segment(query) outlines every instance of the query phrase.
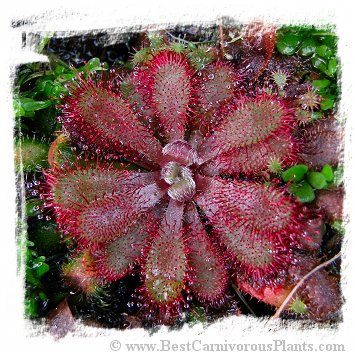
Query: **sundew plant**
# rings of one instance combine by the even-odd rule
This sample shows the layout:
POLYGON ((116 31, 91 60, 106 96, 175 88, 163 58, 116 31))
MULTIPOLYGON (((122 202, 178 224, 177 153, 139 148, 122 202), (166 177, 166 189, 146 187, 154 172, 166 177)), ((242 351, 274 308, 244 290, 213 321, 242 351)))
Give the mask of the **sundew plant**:
POLYGON ((18 68, 14 87, 15 135, 15 160, 19 191, 26 191, 19 199, 24 208, 19 214, 19 229, 26 237, 25 252, 25 316, 34 320, 45 317, 50 327, 55 322, 58 336, 65 335, 77 318, 97 326, 121 328, 133 327, 180 326, 186 323, 208 322, 231 315, 277 316, 283 319, 310 320, 320 323, 335 323, 341 318, 340 263, 341 244, 344 233, 342 208, 344 192, 342 177, 343 124, 337 119, 337 104, 339 100, 337 41, 334 29, 309 26, 276 26, 257 22, 249 24, 225 24, 208 28, 188 26, 157 31, 124 34, 112 43, 106 33, 65 38, 35 34, 39 52, 48 56, 49 62, 27 64, 18 68))

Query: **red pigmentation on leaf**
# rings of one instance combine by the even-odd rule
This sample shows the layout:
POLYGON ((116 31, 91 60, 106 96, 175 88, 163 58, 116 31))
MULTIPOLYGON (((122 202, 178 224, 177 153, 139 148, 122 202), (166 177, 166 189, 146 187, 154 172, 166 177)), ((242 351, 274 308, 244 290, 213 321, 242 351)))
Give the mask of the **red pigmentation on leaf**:
MULTIPOLYGON (((234 62, 212 56, 200 58, 208 46, 190 49, 163 41, 161 46, 147 47, 144 59, 124 76, 81 74, 68 86, 69 93, 60 102, 62 128, 66 145, 72 144, 85 152, 71 162, 67 159, 59 160, 59 149, 64 137, 53 144, 49 157, 52 167, 44 173, 46 183, 41 188, 46 211, 54 216, 60 232, 71 240, 74 254, 63 271, 66 281, 88 295, 96 291, 98 286, 138 273, 140 282, 133 297, 137 314, 152 323, 174 324, 194 303, 217 308, 224 304, 233 282, 245 292, 271 305, 279 306, 301 274, 316 264, 315 256, 322 245, 324 216, 313 207, 300 204, 288 191, 288 187, 278 176, 283 168, 302 162, 302 158, 316 167, 329 155, 324 155, 319 162, 315 159, 311 136, 315 135, 318 143, 331 141, 331 130, 318 135, 316 131, 326 124, 313 125, 300 132, 295 114, 298 104, 289 94, 288 81, 282 84, 285 92, 271 93, 261 75, 272 61, 275 42, 275 28, 257 23, 244 29, 242 38, 237 37, 219 51, 214 46, 211 52, 225 54, 233 47, 243 58, 234 62), (197 69, 196 52, 200 55, 197 69), (269 170, 272 163, 278 170, 269 170), (89 257, 89 265, 82 256, 89 257), (268 182, 262 181, 266 173, 268 182)), ((311 319, 323 320, 335 315, 339 307, 339 293, 335 280, 324 271, 320 271, 306 283, 299 296, 306 303, 311 319), (327 306, 327 301, 335 307, 327 306)), ((315 202, 323 209, 327 219, 339 218, 339 214, 333 214, 320 198, 315 202)))
POLYGON ((214 305, 219 303, 224 300, 227 288, 228 280, 228 272, 223 261, 222 253, 217 244, 212 242, 199 218, 196 208, 192 204, 187 207, 186 218, 188 223, 187 230, 187 240, 189 265, 190 269, 189 276, 191 291, 200 301, 214 305))

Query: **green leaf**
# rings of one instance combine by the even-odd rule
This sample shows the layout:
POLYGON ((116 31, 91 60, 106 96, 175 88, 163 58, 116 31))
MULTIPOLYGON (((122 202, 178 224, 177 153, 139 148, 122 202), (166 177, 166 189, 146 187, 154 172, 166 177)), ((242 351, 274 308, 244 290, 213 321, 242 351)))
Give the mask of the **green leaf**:
POLYGON ((291 184, 289 189, 291 193, 292 194, 302 203, 312 202, 315 198, 314 190, 312 188, 307 182, 303 181, 303 182, 296 184, 297 183, 291 184))
POLYGON ((73 72, 65 73, 57 77, 56 81, 60 82, 60 83, 69 81, 74 79, 78 75, 72 71, 73 72))
POLYGON ((68 94, 68 90, 64 87, 65 86, 59 83, 55 82, 53 82, 49 92, 48 93, 48 97, 57 98, 59 98, 61 94, 66 95, 68 94))
POLYGON ((48 77, 52 75, 53 73, 53 71, 49 70, 45 71, 36 72, 34 73, 29 76, 22 82, 23 84, 29 82, 31 80, 35 79, 48 77))
POLYGON ((32 70, 26 66, 25 68, 19 71, 18 76, 19 77, 18 79, 17 86, 19 89, 31 74, 32 72, 32 70))
POLYGON ((323 58, 316 56, 314 57, 313 57, 311 61, 313 66, 314 67, 322 71, 323 72, 328 70, 326 61, 323 58))
POLYGON ((285 171, 284 171, 282 175, 282 179, 286 182, 290 181, 297 182, 301 181, 308 170, 308 168, 306 165, 300 164, 302 165, 297 165, 293 166, 285 171))
POLYGON ((328 93, 324 93, 323 95, 322 93, 322 97, 325 99, 333 99, 337 98, 337 95, 328 93))
POLYGON ((336 73, 337 69, 337 60, 335 58, 331 58, 328 63, 328 72, 332 75, 334 75, 336 73))
POLYGON ((13 102, 13 107, 15 114, 16 117, 20 117, 25 115, 26 113, 22 106, 21 107, 21 103, 18 99, 14 99, 13 102))
POLYGON ((25 253, 25 258, 26 264, 30 264, 30 262, 31 262, 33 258, 32 257, 31 250, 29 249, 27 249, 25 253))
POLYGON ((313 80, 312 83, 313 87, 320 89, 323 89, 329 86, 332 83, 327 79, 323 79, 321 80, 313 80))
POLYGON ((44 101, 37 101, 31 98, 22 97, 19 99, 22 107, 26 112, 31 112, 49 107, 51 104, 52 103, 48 100, 44 101))
POLYGON ((332 182, 334 178, 334 175, 332 167, 330 165, 326 165, 322 168, 321 172, 325 178, 328 182, 332 182))
MULTIPOLYGON (((318 36, 326 38, 329 37, 333 37, 337 36, 332 32, 326 31, 319 31, 319 30, 310 34, 313 36, 318 36)), ((323 40, 324 42, 324 39, 323 40)))
POLYGON ((313 171, 313 172, 308 173, 307 177, 307 181, 316 189, 322 189, 326 187, 327 185, 327 181, 325 177, 322 173, 313 171))
POLYGON ((39 278, 35 272, 31 268, 27 267, 26 270, 26 280, 27 284, 32 285, 30 286, 40 287, 41 285, 39 278))
POLYGON ((30 118, 34 118, 35 114, 35 112, 33 111, 26 112, 28 111, 26 111, 24 115, 23 116, 23 117, 30 118))
POLYGON ((333 108, 334 104, 334 100, 332 99, 323 99, 320 104, 322 110, 327 110, 333 108))
POLYGON ((39 315, 39 309, 38 304, 35 297, 33 296, 31 296, 27 298, 26 297, 24 306, 25 308, 25 315, 29 317, 38 317, 39 315))
MULTIPOLYGON (((84 66, 77 68, 77 71, 86 73, 91 72, 100 71, 104 69, 103 66, 102 66, 99 58, 93 57, 95 58, 90 59, 84 66)), ((64 77, 66 77, 66 74, 63 74, 64 77)), ((62 77, 61 75, 60 77, 62 77)))
POLYGON ((49 98, 58 98, 61 94, 65 94, 68 92, 66 88, 61 84, 57 82, 50 79, 45 79, 36 84, 36 88, 38 92, 42 92, 43 94, 49 98))
POLYGON ((91 72, 93 71, 100 70, 102 69, 100 61, 100 59, 96 57, 89 60, 86 65, 87 70, 91 72))
POLYGON ((301 42, 302 38, 301 36, 295 34, 289 33, 287 33, 283 35, 278 39, 276 46, 280 53, 284 54, 285 55, 292 55, 296 52, 297 48, 301 42))
POLYGON ((312 56, 313 54, 316 50, 317 44, 314 39, 310 38, 308 38, 303 41, 301 46, 300 53, 303 56, 312 56))
POLYGON ((325 45, 321 45, 316 48, 316 54, 321 57, 325 59, 329 59, 332 54, 332 52, 329 48, 329 47, 325 45))
POLYGON ((335 51, 336 47, 335 49, 337 38, 335 33, 328 32, 323 34, 321 40, 323 42, 321 43, 326 45, 334 51, 335 51))
POLYGON ((58 76, 64 74, 66 72, 66 68, 63 66, 60 65, 56 67, 54 71, 55 75, 58 76))
MULTIPOLYGON (((26 253, 26 259, 25 257, 26 263, 26 264, 30 265, 32 262, 33 258, 37 256, 35 251, 31 249, 27 249, 25 255, 26 253)), ((27 241, 28 248, 29 247, 33 247, 34 245, 34 243, 30 241, 27 241)))
POLYGON ((36 273, 38 278, 40 278, 46 273, 50 270, 50 269, 49 265, 44 262, 45 258, 41 256, 42 257, 39 257, 34 260, 33 269, 35 269, 36 273))
POLYGON ((49 96, 51 89, 53 85, 53 80, 51 79, 45 78, 47 79, 39 80, 36 83, 36 88, 37 92, 42 93, 47 96, 49 96))

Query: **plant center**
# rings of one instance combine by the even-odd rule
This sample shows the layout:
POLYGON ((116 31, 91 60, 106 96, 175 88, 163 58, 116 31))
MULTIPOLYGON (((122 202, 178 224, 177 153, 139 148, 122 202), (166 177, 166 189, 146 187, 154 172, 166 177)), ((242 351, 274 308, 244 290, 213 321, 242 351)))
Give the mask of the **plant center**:
POLYGON ((171 198, 181 202, 185 201, 192 198, 196 191, 196 187, 192 172, 189 168, 174 161, 170 161, 162 167, 161 173, 161 177, 164 181, 170 185, 168 190, 168 194, 171 198))
POLYGON ((181 202, 191 199, 196 191, 196 186, 192 170, 189 166, 193 164, 197 161, 197 154, 195 149, 188 143, 182 140, 177 140, 166 145, 163 150, 164 161, 161 171, 161 178, 169 185, 168 194, 171 198, 181 202))

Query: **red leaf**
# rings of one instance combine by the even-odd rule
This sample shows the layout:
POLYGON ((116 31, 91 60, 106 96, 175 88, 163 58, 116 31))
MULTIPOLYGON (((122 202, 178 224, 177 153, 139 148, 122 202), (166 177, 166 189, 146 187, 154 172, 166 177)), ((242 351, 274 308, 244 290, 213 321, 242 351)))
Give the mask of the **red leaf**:
POLYGON ((139 218, 134 225, 130 227, 127 231, 120 236, 115 237, 115 239, 107 243, 97 251, 95 253, 95 263, 98 269, 99 273, 103 275, 106 279, 114 281, 120 279, 128 273, 135 262, 141 257, 141 253, 146 243, 149 239, 152 233, 156 228, 157 221, 153 214, 148 212, 139 218))
POLYGON ((135 161, 138 154, 156 163, 162 149, 159 142, 146 127, 142 124, 132 111, 130 105, 113 91, 110 88, 109 84, 102 82, 97 83, 90 77, 86 82, 83 78, 79 78, 78 83, 71 88, 71 94, 66 98, 65 102, 62 106, 63 118, 63 125, 69 133, 80 141, 84 142, 88 145, 95 146, 106 151, 113 152, 135 161))
POLYGON ((191 291, 202 302, 213 304, 217 304, 224 300, 227 287, 228 277, 227 271, 224 265, 222 256, 217 246, 211 242, 211 238, 207 234, 194 205, 190 204, 186 213, 188 223, 187 233, 188 259, 188 263, 190 270, 189 275, 189 279, 191 283, 191 291))
POLYGON ((220 124, 211 135, 207 137, 199 149, 200 161, 205 162, 217 157, 217 163, 213 165, 229 172, 236 172, 240 167, 240 163, 238 159, 233 160, 233 155, 241 153, 241 161, 246 165, 245 171, 249 171, 253 164, 248 162, 245 164, 246 159, 252 162, 257 161, 256 168, 266 167, 269 160, 274 156, 282 161, 287 160, 294 155, 297 145, 291 135, 291 130, 293 122, 293 118, 291 110, 286 107, 285 103, 273 96, 262 95, 252 99, 244 97, 231 107, 228 113, 222 119, 220 124), (231 161, 227 168, 225 163, 230 157, 231 161), (291 148, 291 152, 284 147, 291 148), (287 145, 286 140, 291 144, 287 145), (232 163, 236 164, 235 168, 232 163))
POLYGON ((162 306, 164 309, 168 308, 178 301, 182 300, 182 291, 184 287, 187 264, 185 249, 183 238, 182 222, 184 205, 174 200, 170 200, 167 210, 162 220, 158 231, 148 250, 146 260, 143 267, 143 271, 145 276, 145 293, 154 305, 162 306))
POLYGON ((189 65, 184 55, 168 51, 163 51, 154 57, 147 71, 152 71, 151 90, 152 100, 163 131, 168 142, 180 139, 184 139, 185 129, 190 102, 192 95, 192 90, 191 79, 193 71, 189 65))
POLYGON ((199 72, 201 76, 197 78, 195 86, 196 88, 196 115, 194 124, 196 128, 205 134, 211 131, 211 130, 218 121, 218 112, 229 102, 235 97, 235 86, 237 82, 237 77, 234 68, 227 62, 218 61, 210 64, 203 70, 199 72))
POLYGON ((160 198, 162 193, 157 187, 155 183, 138 189, 130 195, 124 194, 109 196, 90 203, 85 206, 74 214, 70 221, 68 220, 67 230, 74 236, 85 242, 97 243, 98 242, 106 242, 116 238, 123 234, 134 224, 141 214, 154 207, 160 198))
POLYGON ((257 279, 264 275, 272 275, 284 269, 293 258, 289 250, 291 245, 295 244, 295 232, 297 223, 298 207, 287 196, 277 189, 250 182, 227 181, 217 178, 205 180, 210 183, 204 189, 204 193, 196 197, 196 201, 208 218, 214 229, 232 256, 236 257, 237 261, 245 272, 257 279))

